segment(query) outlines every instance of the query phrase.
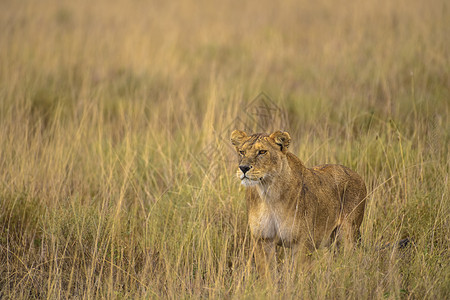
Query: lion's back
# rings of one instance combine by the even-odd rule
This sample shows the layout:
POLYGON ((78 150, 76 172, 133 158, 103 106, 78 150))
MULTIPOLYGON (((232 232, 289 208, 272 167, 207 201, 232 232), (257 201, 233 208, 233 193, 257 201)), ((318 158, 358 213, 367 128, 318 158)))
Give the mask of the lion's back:
POLYGON ((344 214, 347 218, 351 214, 355 220, 353 221, 359 225, 362 221, 365 205, 365 200, 367 193, 364 181, 359 174, 347 167, 341 165, 331 164, 327 164, 314 167, 310 170, 323 178, 329 178, 332 182, 330 183, 337 187, 344 214))

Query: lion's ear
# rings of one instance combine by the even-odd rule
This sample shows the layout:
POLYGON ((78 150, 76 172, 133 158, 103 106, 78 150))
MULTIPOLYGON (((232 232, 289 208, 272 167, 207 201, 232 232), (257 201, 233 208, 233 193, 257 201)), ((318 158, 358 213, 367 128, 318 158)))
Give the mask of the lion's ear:
POLYGON ((248 136, 247 135, 245 132, 238 130, 234 130, 231 134, 231 143, 236 147, 237 147, 242 144, 244 138, 248 136))
POLYGON ((286 153, 290 143, 291 138, 288 132, 276 131, 269 136, 279 147, 280 145, 280 150, 284 153, 286 153))

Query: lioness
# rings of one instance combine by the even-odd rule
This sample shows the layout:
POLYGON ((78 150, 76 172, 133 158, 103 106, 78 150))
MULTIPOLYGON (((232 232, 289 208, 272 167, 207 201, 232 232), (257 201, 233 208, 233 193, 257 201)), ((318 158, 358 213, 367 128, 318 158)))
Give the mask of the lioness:
POLYGON ((257 243, 255 251, 255 261, 259 272, 267 272, 266 268, 275 257, 276 245, 291 247, 296 254, 299 250, 306 254, 310 253, 322 245, 328 245, 337 238, 337 242, 352 243, 357 241, 360 235, 359 228, 362 222, 365 208, 366 187, 361 177, 353 171, 341 165, 323 165, 312 168, 306 168, 296 156, 288 151, 291 138, 287 132, 278 131, 269 135, 262 133, 247 135, 244 131, 234 130, 231 135, 231 142, 235 147, 239 157, 239 163, 237 175, 241 182, 246 188, 246 196, 248 212, 248 219, 251 232, 257 243))

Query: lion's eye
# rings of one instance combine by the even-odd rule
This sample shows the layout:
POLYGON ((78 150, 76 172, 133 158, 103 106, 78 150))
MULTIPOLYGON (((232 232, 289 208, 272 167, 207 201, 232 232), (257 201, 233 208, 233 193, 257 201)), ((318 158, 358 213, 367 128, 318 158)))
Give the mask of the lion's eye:
POLYGON ((243 150, 239 151, 239 152, 241 155, 245 155, 245 151, 241 151, 243 150))
POLYGON ((261 155, 266 153, 268 151, 266 150, 259 150, 258 153, 258 155, 261 155))

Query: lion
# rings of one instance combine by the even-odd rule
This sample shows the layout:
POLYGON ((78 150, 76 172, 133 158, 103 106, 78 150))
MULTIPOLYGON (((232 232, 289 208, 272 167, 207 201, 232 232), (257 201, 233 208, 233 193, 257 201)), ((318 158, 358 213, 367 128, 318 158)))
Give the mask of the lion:
POLYGON ((327 164, 308 168, 293 154, 288 151, 291 139, 288 132, 277 131, 271 134, 260 133, 249 135, 242 131, 236 130, 231 133, 231 141, 236 150, 239 157, 237 175, 242 185, 246 186, 246 197, 248 213, 248 221, 251 234, 256 242, 254 256, 257 269, 261 272, 265 273, 276 258, 277 245, 292 248, 294 255, 300 251, 306 256, 322 246, 330 246, 333 242, 353 245, 360 240, 360 226, 362 222, 365 208, 366 188, 364 181, 357 173, 344 166, 327 164))

